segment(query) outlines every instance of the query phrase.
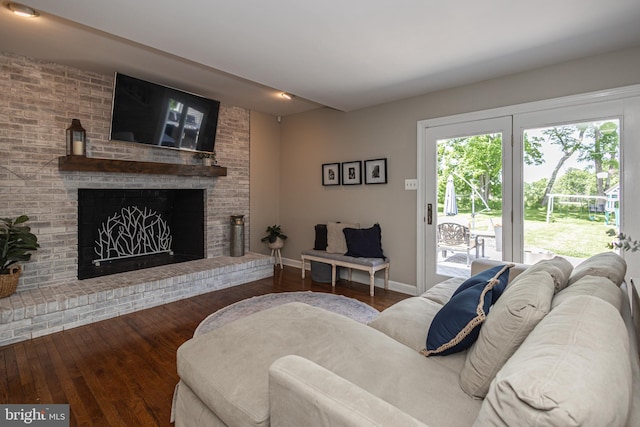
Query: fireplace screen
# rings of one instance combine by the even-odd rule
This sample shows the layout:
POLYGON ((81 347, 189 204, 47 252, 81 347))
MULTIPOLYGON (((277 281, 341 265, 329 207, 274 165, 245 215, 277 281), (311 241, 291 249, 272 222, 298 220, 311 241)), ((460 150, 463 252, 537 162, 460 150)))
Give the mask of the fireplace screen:
POLYGON ((180 189, 139 189, 135 190, 109 189, 80 189, 78 196, 78 259, 78 278, 82 279, 167 264, 204 258, 204 190, 180 189))
POLYGON ((141 209, 136 206, 127 206, 108 218, 98 229, 98 238, 95 243, 95 251, 98 258, 93 260, 93 264, 98 266, 105 261, 120 260, 140 256, 166 253, 173 255, 171 248, 172 237, 169 225, 158 213, 147 208, 141 209))

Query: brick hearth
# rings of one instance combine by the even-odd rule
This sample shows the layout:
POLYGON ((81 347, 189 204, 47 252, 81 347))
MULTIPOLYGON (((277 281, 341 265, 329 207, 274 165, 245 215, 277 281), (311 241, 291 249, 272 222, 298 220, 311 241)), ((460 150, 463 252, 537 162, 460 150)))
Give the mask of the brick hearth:
POLYGON ((57 332, 209 292, 273 276, 273 265, 270 257, 254 253, 248 253, 240 258, 223 256, 105 276, 41 288, 20 291, 9 297, 0 300, 0 346, 57 332))

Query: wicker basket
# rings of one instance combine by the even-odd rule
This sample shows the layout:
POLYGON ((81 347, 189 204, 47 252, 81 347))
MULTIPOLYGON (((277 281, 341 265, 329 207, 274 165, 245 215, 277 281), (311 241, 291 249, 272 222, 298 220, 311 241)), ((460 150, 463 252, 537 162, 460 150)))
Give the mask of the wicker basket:
POLYGON ((9 296, 16 292, 19 279, 21 272, 21 268, 18 266, 9 269, 10 273, 8 274, 0 274, 0 298, 4 298, 9 296))

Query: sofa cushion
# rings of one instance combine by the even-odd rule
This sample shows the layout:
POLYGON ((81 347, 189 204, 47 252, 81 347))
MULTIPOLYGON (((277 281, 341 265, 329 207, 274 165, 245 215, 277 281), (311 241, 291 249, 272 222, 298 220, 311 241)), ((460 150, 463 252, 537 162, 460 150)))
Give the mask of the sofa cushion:
POLYGON ((345 237, 347 248, 346 255, 354 257, 381 258, 385 258, 381 244, 381 229, 378 223, 373 226, 365 229, 345 228, 343 230, 345 237))
POLYGON ((549 272, 539 268, 523 272, 508 286, 503 294, 493 307, 479 333, 478 340, 469 350, 460 378, 460 385, 465 392, 471 396, 483 398, 488 391, 489 385, 497 373, 539 322, 550 310, 556 282, 549 272))
POLYGON ((494 267, 468 279, 456 290, 451 298, 435 316, 429 328, 426 343, 426 347, 421 353, 427 356, 452 354, 463 350, 471 346, 478 336, 479 330, 492 304, 496 301, 507 285, 509 269, 513 265, 503 265, 494 267))
POLYGON ((626 328, 620 314, 609 304, 600 299, 587 296, 578 296, 567 299, 544 318, 496 376, 484 401, 476 425, 531 426, 622 426, 626 424, 631 400, 632 374, 628 356, 629 342, 626 328))
POLYGON ((590 276, 584 276, 555 295, 552 301, 552 309, 556 307, 568 298, 581 295, 589 295, 600 298, 614 306, 619 311, 621 311, 623 300, 622 292, 620 288, 610 280, 604 277, 590 276))
MULTIPOLYGON (((505 264, 503 261, 496 260, 488 258, 480 258, 472 261, 471 266, 471 276, 475 275, 483 271, 496 266, 505 264)), ((512 263, 515 265, 509 271, 509 283, 513 281, 517 276, 526 270, 530 266, 526 264, 518 263, 512 263)))
POLYGON ((569 284, 574 283, 584 276, 589 275, 593 276, 606 277, 618 286, 623 282, 626 273, 627 265, 623 258, 612 252, 605 252, 593 256, 587 259, 577 266, 576 266, 569 279, 569 284))
MULTIPOLYGON (((425 298, 417 297, 411 297, 401 301, 384 310, 372 321, 368 325, 382 332, 397 341, 418 352, 425 348, 425 338, 435 314, 441 309, 442 305, 425 298)), ((444 357, 431 359, 441 364, 445 367, 459 373, 464 365, 466 355, 464 351, 444 357)))
POLYGON ((275 360, 290 354, 299 355, 331 371, 429 425, 467 426, 472 424, 481 406, 480 402, 465 395, 456 383, 459 373, 441 367, 436 360, 423 357, 413 350, 374 329, 341 315, 300 303, 291 303, 264 310, 229 323, 220 328, 189 340, 178 349, 177 366, 180 378, 226 425, 269 426, 268 368, 275 360))
POLYGON ((425 298, 442 305, 446 304, 450 299, 454 293, 466 279, 462 277, 452 277, 448 279, 435 285, 422 294, 421 297, 425 298))
POLYGON ((566 259, 562 257, 556 256, 554 258, 542 260, 531 266, 524 271, 522 275, 530 274, 540 270, 546 271, 554 279, 555 292, 558 292, 568 286, 570 276, 573 270, 573 265, 566 259))
POLYGON ((315 234, 314 245, 314 249, 317 250, 325 251, 328 245, 327 241, 328 233, 326 224, 317 224, 314 228, 315 234))
POLYGON ((330 253, 345 254, 348 250, 344 233, 343 232, 344 228, 353 228, 357 229, 360 228, 359 224, 329 222, 327 222, 327 243, 326 252, 330 253))
POLYGON ((368 325, 384 333, 399 342, 417 351, 423 350, 425 343, 425 339, 430 325, 436 314, 443 306, 427 299, 418 297, 412 297, 403 300, 382 311, 375 319, 368 323, 368 325))

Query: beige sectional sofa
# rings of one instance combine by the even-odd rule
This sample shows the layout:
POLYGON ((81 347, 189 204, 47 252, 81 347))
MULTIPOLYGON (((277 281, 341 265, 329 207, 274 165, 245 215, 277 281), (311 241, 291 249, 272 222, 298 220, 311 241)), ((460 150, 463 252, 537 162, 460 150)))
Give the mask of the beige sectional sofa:
MULTIPOLYGON (((640 374, 636 334, 623 281, 626 269, 623 259, 610 252, 593 257, 574 269, 564 259, 556 258, 531 266, 517 265, 510 270, 508 287, 491 308, 481 328, 477 341, 467 350, 446 356, 422 356, 421 352, 434 315, 447 303, 463 279, 450 279, 431 288, 423 295, 406 299, 385 310, 367 326, 343 316, 300 303, 287 304, 259 312, 192 339, 179 348, 177 358, 179 381, 174 402, 175 426, 511 426, 515 425, 562 426, 640 426, 640 374)), ((472 274, 494 266, 496 262, 479 260, 472 263, 472 274)))

